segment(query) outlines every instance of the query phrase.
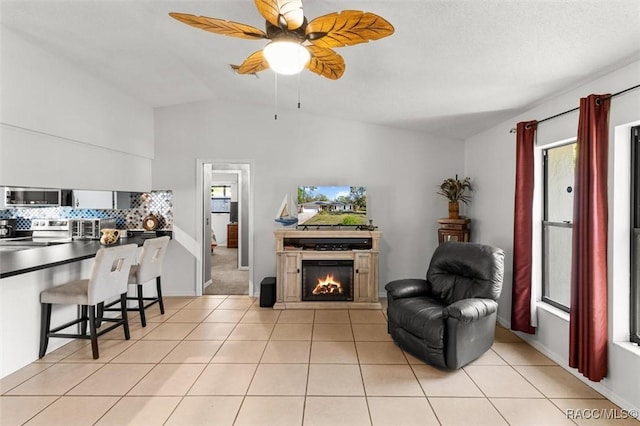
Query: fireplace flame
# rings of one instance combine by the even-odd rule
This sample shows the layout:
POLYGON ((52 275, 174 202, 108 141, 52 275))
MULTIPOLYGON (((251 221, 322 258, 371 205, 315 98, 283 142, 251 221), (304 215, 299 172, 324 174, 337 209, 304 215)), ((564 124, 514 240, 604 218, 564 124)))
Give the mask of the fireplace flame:
POLYGON ((313 295, 336 294, 343 294, 343 288, 340 282, 336 281, 333 274, 328 274, 324 279, 318 277, 318 282, 312 292, 313 295))

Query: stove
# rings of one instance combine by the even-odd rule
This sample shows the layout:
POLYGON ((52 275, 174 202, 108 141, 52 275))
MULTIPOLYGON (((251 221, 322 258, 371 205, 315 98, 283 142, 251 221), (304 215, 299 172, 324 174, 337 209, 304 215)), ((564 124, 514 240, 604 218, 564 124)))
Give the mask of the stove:
POLYGON ((31 229, 33 235, 29 236, 0 239, 0 246, 9 246, 34 247, 47 246, 57 244, 67 243, 72 241, 70 230, 70 219, 33 219, 31 229))
POLYGON ((50 243, 52 244, 68 242, 72 242, 71 225, 71 219, 33 219, 31 227, 32 231, 32 241, 36 243, 50 243))
POLYGON ((35 237, 37 232, 40 236, 44 236, 47 234, 56 235, 69 234, 70 226, 70 219, 32 219, 31 227, 32 232, 35 237))

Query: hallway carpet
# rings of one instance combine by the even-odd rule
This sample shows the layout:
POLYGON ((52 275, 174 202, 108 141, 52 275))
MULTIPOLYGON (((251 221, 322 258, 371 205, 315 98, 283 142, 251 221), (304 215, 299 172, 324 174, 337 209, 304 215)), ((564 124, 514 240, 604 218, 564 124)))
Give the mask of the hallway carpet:
POLYGON ((211 257, 211 268, 212 284, 205 289, 204 294, 215 295, 248 295, 248 288, 249 270, 238 270, 237 263, 238 250, 233 248, 229 248, 222 246, 217 246, 214 250, 211 257))

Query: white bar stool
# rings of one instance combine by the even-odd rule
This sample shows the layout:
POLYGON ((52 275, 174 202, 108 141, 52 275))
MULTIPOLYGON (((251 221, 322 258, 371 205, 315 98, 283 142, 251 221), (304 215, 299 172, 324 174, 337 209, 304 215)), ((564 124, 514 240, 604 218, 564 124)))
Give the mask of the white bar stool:
MULTIPOLYGON (((138 262, 132 266, 129 274, 128 283, 136 286, 136 297, 126 297, 127 300, 137 301, 137 305, 126 309, 129 311, 135 311, 139 313, 142 327, 146 327, 146 319, 145 310, 158 302, 161 314, 164 314, 164 307, 162 295, 161 280, 163 260, 170 240, 170 236, 162 236, 164 237, 153 238, 145 240, 138 258, 138 262), (156 283, 156 297, 144 297, 143 292, 143 284, 155 279, 156 283), (150 301, 150 303, 145 304, 145 301, 150 301)), ((98 312, 107 311, 118 311, 118 308, 108 308, 122 301, 117 300, 105 305, 101 304, 98 308, 98 312)))
POLYGON ((96 318, 96 306, 111 298, 119 296, 124 307, 126 299, 128 278, 131 266, 135 262, 137 247, 134 243, 120 246, 99 249, 96 254, 89 278, 73 281, 40 292, 41 312, 41 329, 39 359, 45 356, 50 337, 91 339, 93 359, 98 359, 99 355, 97 338, 119 326, 123 326, 125 339, 129 340, 130 336, 126 309, 121 309, 121 318, 96 318), (81 306, 81 314, 78 318, 55 328, 51 329, 51 314, 52 304, 73 304, 81 306), (76 324, 81 324, 81 334, 61 333, 57 332, 76 324), (96 333, 96 324, 101 321, 115 323, 105 329, 96 333), (86 334, 87 320, 89 324, 89 335, 86 334))

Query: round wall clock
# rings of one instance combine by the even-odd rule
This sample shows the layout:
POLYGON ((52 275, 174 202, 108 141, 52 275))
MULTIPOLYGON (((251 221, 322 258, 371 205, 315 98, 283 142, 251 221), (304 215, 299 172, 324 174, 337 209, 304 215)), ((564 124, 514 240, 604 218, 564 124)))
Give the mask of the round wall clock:
POLYGON ((159 222, 158 218, 154 215, 152 214, 147 215, 143 220, 143 228, 148 231, 153 231, 157 229, 159 222))

